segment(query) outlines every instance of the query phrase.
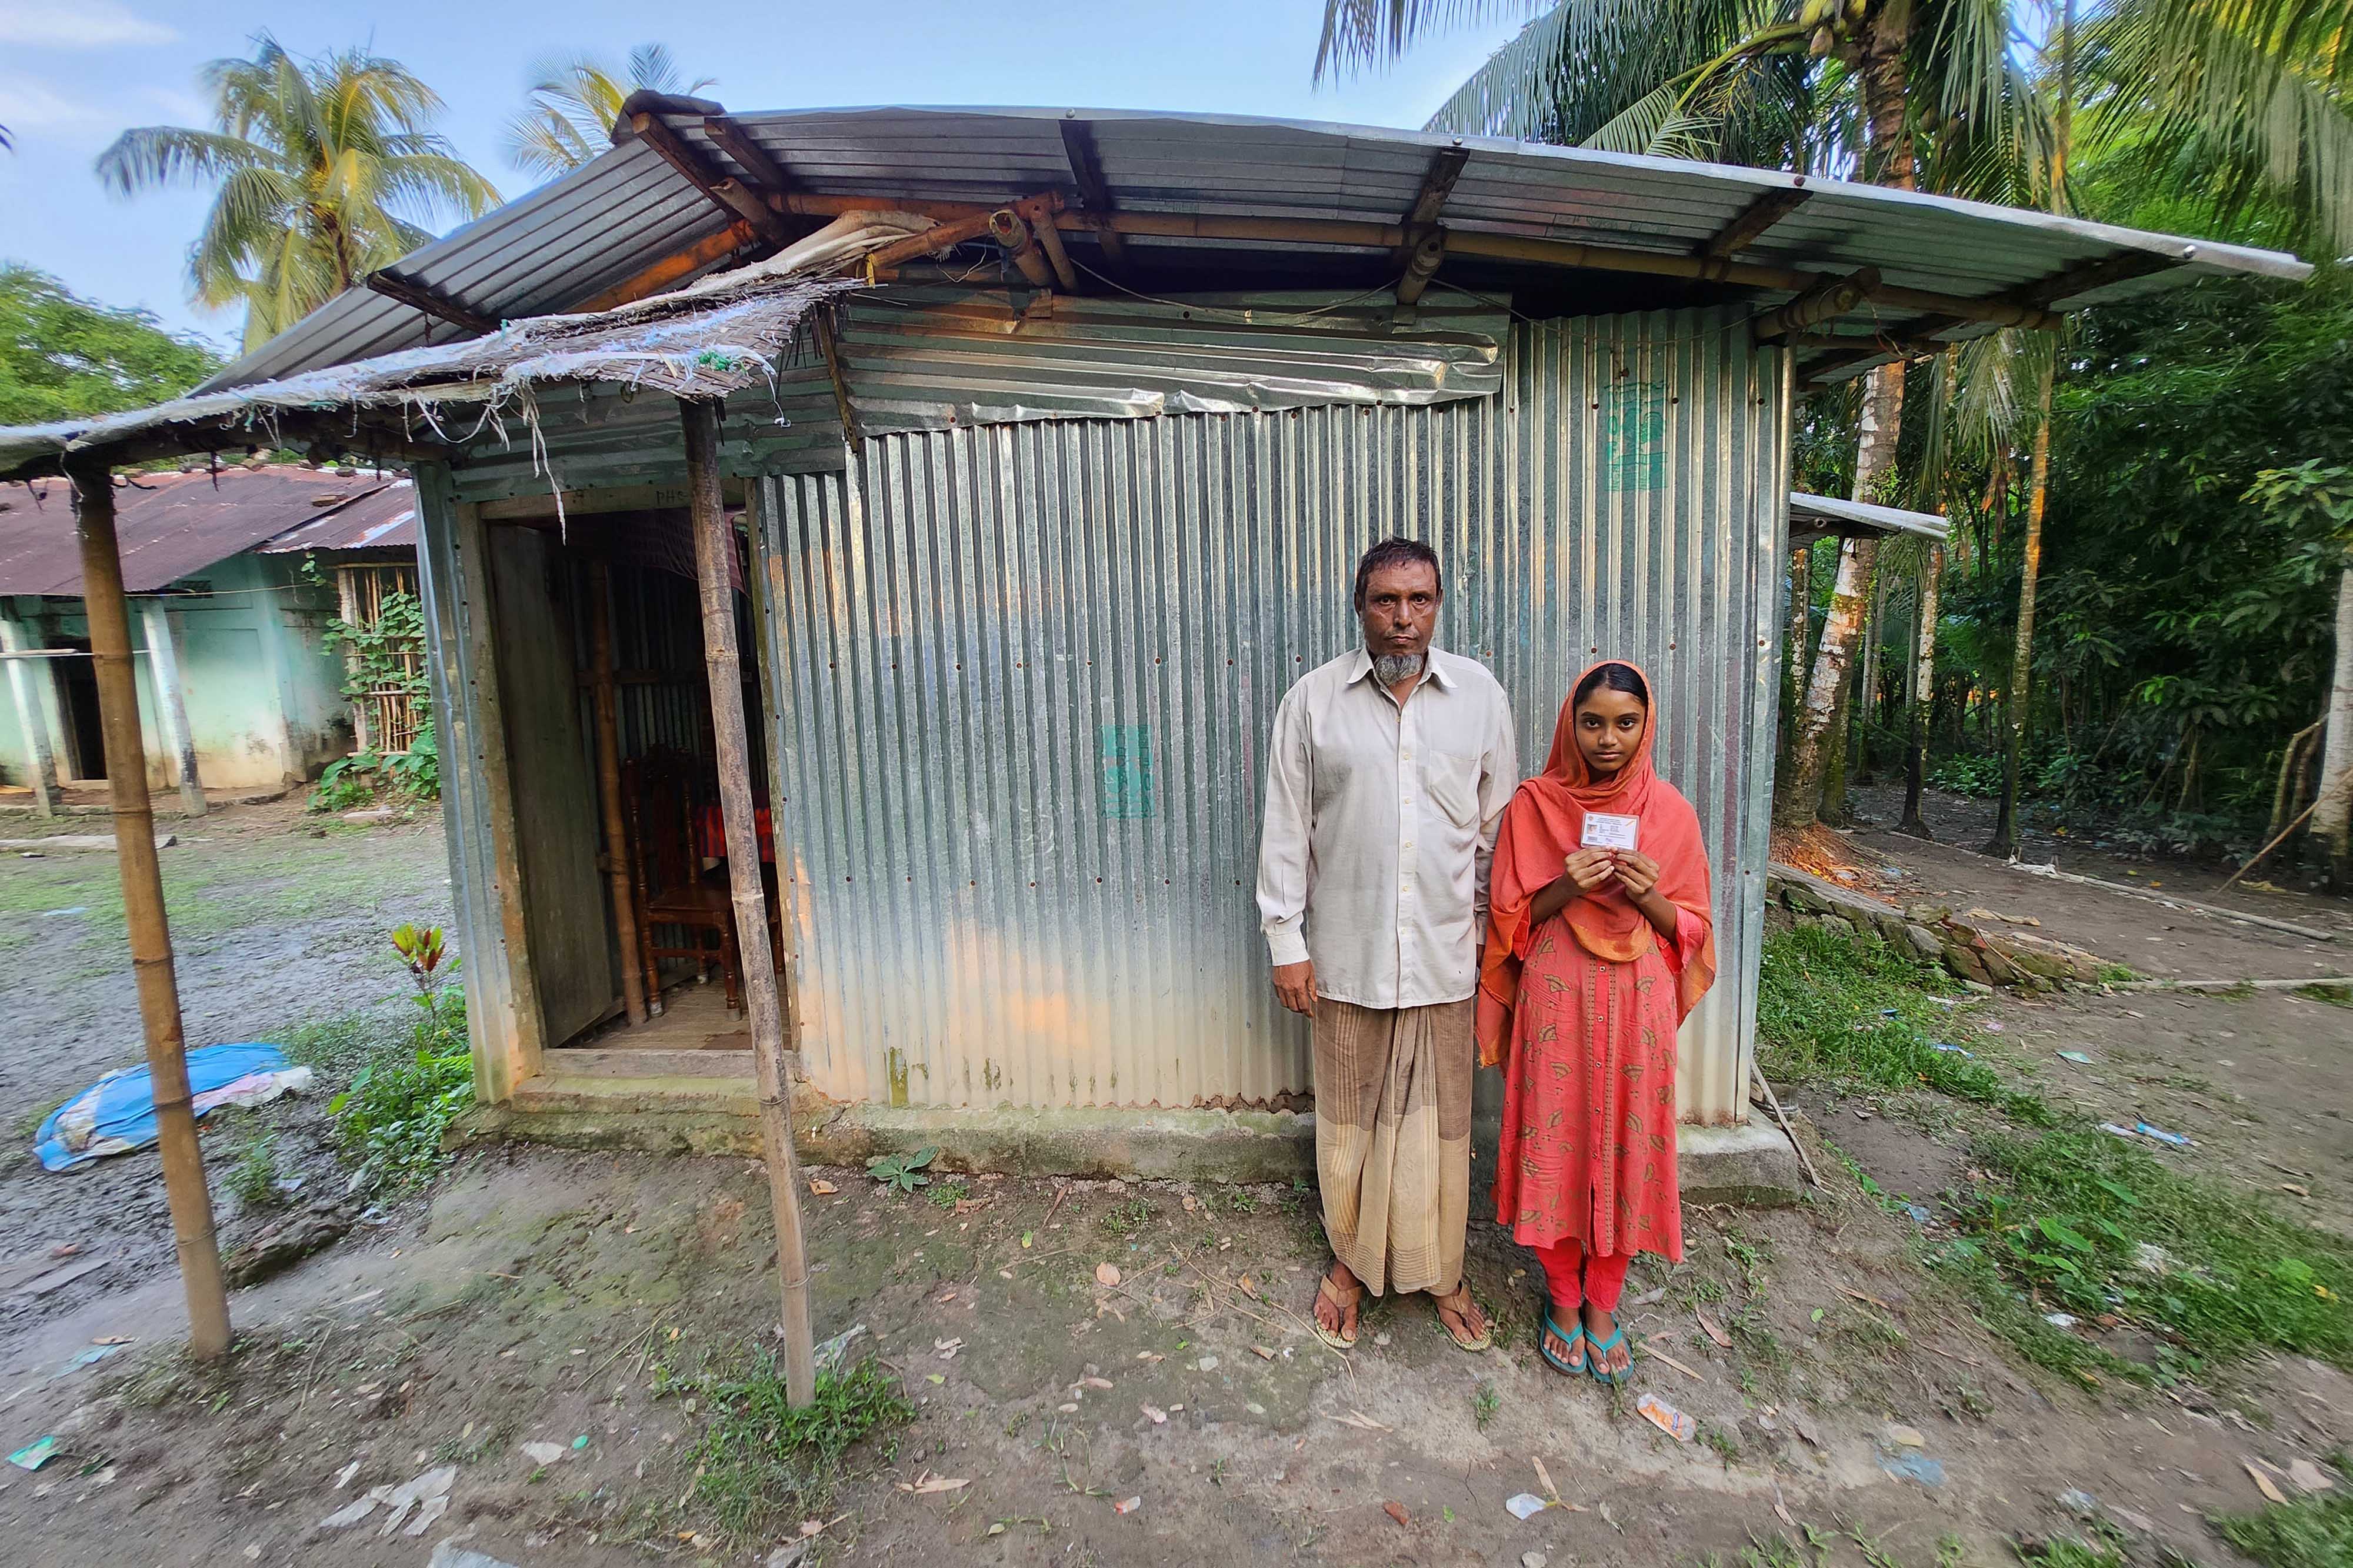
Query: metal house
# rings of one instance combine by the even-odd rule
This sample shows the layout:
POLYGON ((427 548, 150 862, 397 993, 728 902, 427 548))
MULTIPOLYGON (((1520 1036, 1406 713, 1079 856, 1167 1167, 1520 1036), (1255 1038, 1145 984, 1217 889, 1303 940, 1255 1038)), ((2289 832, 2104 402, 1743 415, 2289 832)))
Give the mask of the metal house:
POLYGON ((1503 679, 1533 766, 1572 674, 1596 653, 1640 659, 1661 682, 1662 768, 1698 805, 1716 869, 1722 978, 1682 1040, 1687 1160, 1744 1145, 1764 891, 1792 405, 1801 386, 2137 291, 2228 271, 2301 276, 2292 258, 1768 172, 1386 131, 1189 116, 1045 110, 828 110, 737 116, 699 100, 638 97, 598 160, 377 274, 174 405, 82 426, 0 433, 0 473, 102 465, 142 451, 288 444, 403 460, 414 472, 479 1089, 522 1129, 702 1146, 749 1136, 759 994, 739 1018, 697 943, 695 878, 727 853, 738 939, 766 912, 785 974, 782 1039, 798 1054, 790 1111, 805 1141, 848 1153, 906 1140, 1064 1170, 1276 1169, 1295 1159, 1314 1088, 1304 1028, 1275 1005, 1250 896, 1265 735, 1287 682, 1346 646, 1354 557, 1388 533, 1428 538, 1448 569, 1440 638, 1503 679), (736 695, 704 655, 741 638, 749 733, 730 740, 736 695))

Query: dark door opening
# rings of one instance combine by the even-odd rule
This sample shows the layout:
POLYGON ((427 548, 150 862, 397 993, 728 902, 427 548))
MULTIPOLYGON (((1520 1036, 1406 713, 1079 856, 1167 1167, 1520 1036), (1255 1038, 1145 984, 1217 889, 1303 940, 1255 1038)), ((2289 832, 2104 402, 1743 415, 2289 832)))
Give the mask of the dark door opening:
MULTIPOLYGON (((107 778, 102 724, 93 659, 69 657, 47 660, 55 674, 68 769, 75 779, 94 780, 107 778)), ((49 644, 50 648, 90 654, 88 641, 60 638, 49 644)))

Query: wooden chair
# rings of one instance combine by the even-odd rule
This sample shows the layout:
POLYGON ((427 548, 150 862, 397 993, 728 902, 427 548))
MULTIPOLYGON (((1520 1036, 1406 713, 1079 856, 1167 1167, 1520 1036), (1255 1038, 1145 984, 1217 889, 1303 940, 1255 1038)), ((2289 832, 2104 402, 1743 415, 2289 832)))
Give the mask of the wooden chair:
POLYGON ((714 958, 722 970, 728 1008, 740 1011, 740 964, 732 907, 726 889, 703 877, 696 830, 696 793, 704 768, 694 759, 670 749, 656 749, 622 764, 622 791, 629 834, 641 963, 649 996, 659 995, 659 960, 681 957, 694 961, 704 976, 714 958), (658 925, 684 929, 689 946, 663 946, 655 936, 658 925))

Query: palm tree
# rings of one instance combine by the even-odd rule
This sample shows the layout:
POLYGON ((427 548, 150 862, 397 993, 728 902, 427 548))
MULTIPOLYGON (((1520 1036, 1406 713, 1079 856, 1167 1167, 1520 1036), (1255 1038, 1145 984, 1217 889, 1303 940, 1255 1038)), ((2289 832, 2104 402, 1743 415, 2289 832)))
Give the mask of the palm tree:
POLYGON ((710 77, 681 85, 679 68, 665 46, 657 43, 637 47, 628 56, 626 79, 606 68, 606 63, 586 56, 543 58, 533 65, 527 108, 508 122, 506 147, 511 160, 528 172, 556 176, 586 163, 610 145, 609 134, 628 95, 635 90, 691 95, 715 84, 710 77))
MULTIPOLYGON (((2040 84, 2018 57, 2029 19, 2071 31, 2073 0, 1327 0, 1317 75, 1392 58, 1430 30, 1515 14, 1534 18, 1440 107, 1429 127, 1852 174, 1872 182, 2063 209, 2065 117, 2054 127, 2040 84)), ((2058 50, 2062 74, 2081 68, 2093 135, 2189 174, 2223 213, 2261 195, 2286 200, 2338 246, 2353 236, 2353 121, 2344 106, 2353 67, 2353 0, 2094 0, 2081 61, 2071 46, 2058 50)), ((1799 714, 1778 814, 1785 823, 1810 822, 1818 809, 1877 552, 1871 541, 1842 548, 1836 589, 1799 714)), ((1874 370, 1862 401, 1854 494, 1871 500, 1890 488, 1904 399, 1901 366, 1874 370)), ((2021 605, 2021 647, 2031 642, 2031 597, 2021 605)), ((2013 717, 2022 724, 2025 690, 2015 681, 2013 717)), ((2030 498, 2030 529, 2040 518, 2042 485, 2030 498)))
POLYGON ((97 160, 99 178, 120 195, 165 184, 217 183, 217 194, 189 258, 193 297, 210 308, 246 304, 245 346, 256 347, 364 277, 433 237, 424 226, 446 209, 471 218, 498 203, 498 192, 429 128, 444 105, 437 94, 398 63, 354 49, 299 60, 263 33, 252 59, 216 59, 200 75, 215 103, 215 128, 152 127, 127 131, 97 160))

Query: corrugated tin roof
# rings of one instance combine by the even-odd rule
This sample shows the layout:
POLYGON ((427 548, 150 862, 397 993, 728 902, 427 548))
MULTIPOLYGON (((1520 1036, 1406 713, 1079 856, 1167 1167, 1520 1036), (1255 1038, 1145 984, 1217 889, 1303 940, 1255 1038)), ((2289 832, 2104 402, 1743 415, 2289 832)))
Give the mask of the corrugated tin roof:
POLYGON ((417 539, 414 486, 403 478, 320 514, 307 523, 259 545, 257 551, 264 554, 369 550, 415 550, 417 539))
MULTIPOLYGON (((1985 299, 2042 283, 2069 269, 2139 252, 2162 260, 2162 275, 2118 279, 2042 302, 2053 309, 2075 309, 2196 277, 2238 272, 2296 278, 2304 265, 2280 253, 2153 235, 2044 214, 1747 168, 1402 131, 1223 116, 1087 110, 867 108, 733 115, 800 190, 813 195, 988 205, 1077 184, 1062 134, 1065 121, 1087 126, 1113 208, 1134 214, 1195 212, 1235 217, 1400 221, 1411 207, 1434 153, 1458 147, 1468 155, 1441 215, 1449 231, 1538 238, 1687 257, 1767 193, 1804 190, 1809 199, 1738 253, 1740 262, 1843 274, 1872 265, 1889 286, 1985 299)), ((565 309, 728 226, 732 216, 685 181, 649 146, 632 137, 582 168, 410 255, 398 267, 404 278, 491 319, 514 319, 565 309)), ((239 385, 462 335, 459 330, 363 288, 343 294, 216 376, 206 388, 239 385)), ((1914 311, 1886 310, 1843 323, 1860 347, 1878 332, 1963 336, 1976 331, 1914 311)), ((699 114, 664 121, 720 171, 740 170, 705 134, 699 114)), ((1128 238, 1132 252, 1164 256, 1208 242, 1230 249, 1246 242, 1128 238)))
POLYGON ((1793 545, 1829 535, 1851 537, 1865 531, 1917 536, 1942 542, 1948 537, 1949 524, 1944 516, 1802 492, 1790 493, 1789 536, 1793 545))
MULTIPOLYGON (((373 475, 344 476, 297 466, 137 475, 116 488, 116 521, 126 590, 152 593, 246 550, 390 488, 393 481, 373 475)), ((79 552, 69 489, 62 480, 0 487, 7 510, 0 514, 0 594, 80 596, 79 552)))

